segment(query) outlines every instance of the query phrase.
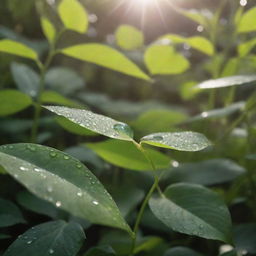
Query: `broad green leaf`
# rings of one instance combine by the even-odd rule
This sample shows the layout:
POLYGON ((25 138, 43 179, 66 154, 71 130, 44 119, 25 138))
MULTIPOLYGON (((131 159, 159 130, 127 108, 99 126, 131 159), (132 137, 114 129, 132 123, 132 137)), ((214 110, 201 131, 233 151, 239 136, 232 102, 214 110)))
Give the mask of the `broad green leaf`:
POLYGON ((42 94, 41 99, 43 104, 56 104, 71 107, 81 107, 81 105, 65 97, 58 93, 53 91, 45 90, 42 94))
POLYGON ((57 116, 55 119, 56 121, 62 128, 71 133, 82 136, 93 136, 97 135, 97 134, 77 124, 62 116, 57 116))
POLYGON ((28 66, 24 64, 16 63, 15 62, 11 64, 11 70, 13 78, 19 90, 24 93, 32 97, 36 97, 38 93, 39 87, 39 75, 32 69, 28 66))
POLYGON ((4 256, 36 256, 34 255, 41 256, 51 255, 62 256, 75 256, 78 252, 82 246, 85 239, 85 235, 80 225, 76 223, 67 223, 61 220, 57 220, 59 221, 48 222, 41 224, 37 226, 33 227, 17 238, 10 246, 4 254, 4 256))
POLYGON ((170 249, 165 252, 163 256, 202 256, 202 255, 191 249, 186 247, 174 247, 170 249))
POLYGON ((187 39, 187 44, 191 46, 191 47, 200 51, 210 56, 212 56, 214 53, 214 47, 212 43, 207 39, 203 37, 198 36, 194 36, 187 39))
POLYGON ((172 183, 183 182, 199 184, 204 185, 212 185, 224 183, 229 182, 242 175, 246 173, 245 169, 234 162, 228 159, 223 159, 217 158, 215 159, 207 160, 193 163, 189 163, 181 164, 177 167, 173 168, 169 171, 165 173, 165 175, 162 179, 168 184, 172 183))
POLYGON ((35 196, 27 191, 22 191, 18 193, 17 198, 18 203, 25 208, 36 213, 41 214, 48 216, 52 218, 57 218, 58 214, 58 209, 52 204, 46 201, 35 196))
POLYGON ((69 47, 61 50, 61 53, 71 57, 96 64, 116 71, 145 80, 150 80, 149 76, 146 74, 136 65, 124 55, 116 50, 108 46, 102 44, 92 43, 90 44, 83 44, 69 47))
POLYGON ((0 163, 6 170, 12 176, 26 187, 30 191, 39 197, 56 205, 56 207, 66 210, 77 217, 84 218, 94 223, 115 227, 130 231, 130 229, 121 215, 114 201, 102 185, 92 173, 80 162, 76 159, 58 150, 44 146, 33 144, 22 143, 16 144, 0 146, 0 163))
POLYGON ((84 255, 85 256, 114 256, 116 255, 115 251, 109 246, 107 245, 103 245, 101 246, 95 247, 88 250, 84 255))
MULTIPOLYGON (((123 141, 107 140, 107 141, 96 143, 88 143, 85 145, 95 152, 101 157, 108 162, 114 165, 124 168, 134 170, 142 171, 146 170, 147 171, 152 170, 152 166, 141 152, 133 143, 123 141)), ((170 158, 159 152, 151 149, 146 149, 147 153, 154 163, 157 169, 162 169, 168 167, 170 164, 170 158)))
POLYGON ((32 104, 32 99, 27 95, 23 93, 16 90, 12 90, 10 89, 8 90, 4 90, 0 91, 0 117, 3 116, 11 115, 21 111, 28 107, 32 104))
POLYGON ((117 45, 126 50, 133 50, 143 46, 144 42, 144 36, 142 32, 136 28, 132 26, 128 25, 120 25, 115 33, 115 34, 117 45))
POLYGON ((20 223, 24 223, 27 221, 25 221, 19 208, 14 204, 10 201, 0 198, 0 228, 12 226, 20 223))
POLYGON ((187 131, 183 131, 185 132, 161 133, 157 133, 148 135, 142 138, 141 139, 141 143, 144 143, 158 147, 167 148, 176 150, 181 151, 199 151, 204 149, 212 145, 210 141, 202 134, 195 132, 187 131))
POLYGON ((23 44, 12 40, 6 39, 2 39, 4 40, 0 40, 0 52, 2 52, 14 55, 18 55, 18 56, 35 60, 39 59, 37 54, 34 50, 23 44))
POLYGON ((187 121, 186 119, 186 123, 189 122, 199 121, 211 119, 220 118, 231 115, 232 114, 236 112, 244 110, 245 106, 245 102, 238 102, 225 107, 208 111, 205 111, 200 114, 190 118, 187 121))
POLYGON ((256 252, 256 223, 247 223, 245 224, 241 224, 235 227, 234 230, 234 242, 237 250, 246 251, 251 254, 255 254, 256 252))
POLYGON ((58 12, 61 19, 63 23, 66 28, 77 32, 82 34, 86 32, 88 28, 88 15, 85 9, 81 3, 79 1, 75 0, 62 0, 58 7, 58 12))
POLYGON ((148 111, 139 116, 139 118, 133 122, 132 123, 132 127, 133 127, 137 130, 150 133, 153 132, 165 132, 170 131, 172 127, 179 123, 186 120, 187 116, 186 114, 180 111, 175 111, 167 110, 161 109, 163 110, 154 110, 148 111), (154 122, 151 121, 154 120, 154 122))
POLYGON ((189 62, 184 56, 180 54, 175 51, 174 47, 167 45, 153 45, 149 47, 148 47, 145 53, 144 57, 144 61, 148 69, 152 75, 157 75, 180 74, 184 72, 190 67, 190 63, 189 62))
POLYGON ((248 11, 243 14, 238 25, 238 32, 240 33, 251 32, 256 30, 255 16, 256 14, 256 7, 249 9, 248 11))
POLYGON ((45 17, 41 17, 41 25, 43 32, 45 36, 51 44, 52 43, 53 43, 55 39, 56 35, 56 30, 55 28, 49 19, 45 17))
POLYGON ((62 95, 68 95, 73 94, 77 91, 83 89, 85 86, 85 82, 81 76, 73 70, 65 67, 57 67, 50 68, 46 74, 45 79, 46 84, 49 89, 59 92, 62 95))
POLYGON ((155 216, 171 229, 177 232, 193 235, 209 239, 213 239, 231 243, 231 218, 228 209, 218 195, 205 187, 198 185, 182 183, 178 183, 170 186, 165 190, 165 197, 157 198, 151 198, 149 202, 150 207, 155 216))
POLYGON ((96 114, 90 111, 86 110, 54 106, 45 106, 45 108, 61 116, 65 117, 74 123, 77 124, 94 132, 112 138, 121 140, 125 140, 132 141, 133 133, 131 129, 127 124, 123 123, 102 115, 96 114))
POLYGON ((256 75, 239 75, 237 76, 233 76, 215 79, 208 80, 201 83, 196 86, 198 88, 203 89, 207 89, 220 88, 234 86, 246 84, 255 82, 256 80, 256 75))
POLYGON ((252 39, 248 41, 240 44, 238 46, 238 52, 240 57, 244 57, 250 53, 252 49, 256 46, 256 39, 252 39))

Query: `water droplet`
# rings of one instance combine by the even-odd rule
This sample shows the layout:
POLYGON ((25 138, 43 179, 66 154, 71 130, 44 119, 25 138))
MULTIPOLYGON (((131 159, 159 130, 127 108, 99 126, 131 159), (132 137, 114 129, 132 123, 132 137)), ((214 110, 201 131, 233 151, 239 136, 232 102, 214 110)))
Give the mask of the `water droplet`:
POLYGON ((36 147, 31 145, 27 145, 27 149, 33 152, 37 151, 36 150, 36 147))
POLYGON ((56 204, 57 207, 61 207, 62 203, 59 201, 57 201, 56 204))
POLYGON ((54 250, 53 249, 49 249, 49 254, 53 254, 54 252, 54 250))
POLYGON ((64 158, 65 160, 69 160, 70 158, 70 157, 65 155, 64 158))
POLYGON ((113 128, 113 129, 121 135, 124 135, 126 137, 133 138, 134 134, 133 135, 133 131, 127 124, 123 123, 118 123, 114 125, 113 128))
POLYGON ((77 194, 80 198, 82 196, 82 192, 77 192, 77 194))
POLYGON ((47 191, 51 193, 53 190, 53 188, 49 186, 47 189, 47 191))
POLYGON ((26 171, 28 169, 22 166, 19 168, 19 169, 23 171, 26 171))
POLYGON ((81 167, 82 169, 82 165, 81 164, 77 164, 76 167, 80 169, 81 167))
POLYGON ((202 111, 201 116, 204 118, 208 117, 208 113, 207 112, 203 112, 202 111))
POLYGON ((12 149, 15 148, 11 145, 7 147, 10 149, 12 149))
POLYGON ((172 166, 176 168, 179 167, 179 162, 175 161, 173 161, 172 164, 172 166))
POLYGON ((51 157, 56 157, 57 155, 57 153, 53 151, 51 151, 50 154, 51 157))
POLYGON ((240 5, 242 6, 246 6, 247 4, 247 0, 240 0, 240 5))
POLYGON ((162 141, 164 139, 163 136, 156 135, 155 137, 154 135, 152 139, 158 141, 162 141))
POLYGON ((30 244, 34 241, 30 240, 26 242, 28 243, 26 244, 30 244))
POLYGON ((94 201, 91 202, 95 205, 98 205, 100 203, 98 202, 94 200, 94 201))
POLYGON ((35 173, 36 172, 40 172, 40 169, 38 168, 34 168, 35 173))

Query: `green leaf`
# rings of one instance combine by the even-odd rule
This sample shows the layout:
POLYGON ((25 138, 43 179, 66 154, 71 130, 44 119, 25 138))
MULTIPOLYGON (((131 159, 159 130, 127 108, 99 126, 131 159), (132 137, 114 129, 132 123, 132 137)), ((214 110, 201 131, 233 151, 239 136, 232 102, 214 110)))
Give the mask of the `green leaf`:
POLYGON ((107 245, 104 245, 100 246, 92 248, 83 255, 85 256, 114 256, 116 255, 115 251, 109 246, 107 245))
POLYGON ((80 225, 76 223, 67 223, 61 220, 49 222, 33 227, 17 238, 11 245, 4 254, 4 256, 36 256, 34 255, 41 256, 51 255, 62 256, 75 256, 80 249, 85 239, 85 235, 80 225))
POLYGON ((145 53, 144 57, 144 61, 148 69, 152 75, 157 75, 180 74, 184 72, 190 67, 190 63, 189 62, 184 56, 180 54, 175 51, 174 47, 167 45, 153 45, 149 47, 148 47, 145 53))
POLYGON ((228 210, 224 203, 218 195, 205 187, 198 185, 180 183, 169 186, 164 193, 165 197, 157 198, 151 198, 149 204, 152 211, 156 217, 173 230, 178 232, 201 237, 208 239, 213 239, 223 241, 229 243, 231 242, 231 218, 228 210))
POLYGON ((14 62, 14 63, 11 64, 11 70, 13 78, 19 90, 24 93, 32 97, 36 97, 38 93, 39 87, 39 75, 32 69, 28 66, 27 65, 14 62))
POLYGON ((238 52, 240 57, 244 57, 247 56, 256 45, 256 39, 252 39, 248 41, 240 44, 238 46, 238 52))
POLYGON ((85 86, 85 82, 81 76, 71 69, 64 67, 54 67, 50 69, 49 69, 45 77, 45 81, 47 85, 50 89, 58 92, 62 95, 66 95, 73 94, 78 90, 82 90, 85 86))
POLYGON ((238 255, 236 251, 237 250, 230 250, 232 251, 225 252, 219 255, 222 256, 238 256, 241 254, 238 255))
POLYGON ((41 94, 42 103, 55 104, 71 107, 81 107, 81 105, 65 97, 58 93, 53 91, 46 90, 41 94))
POLYGON ((161 237, 150 236, 148 237, 143 237, 136 246, 134 252, 136 254, 143 251, 145 252, 149 252, 160 244, 162 243, 163 239, 159 238, 161 237))
POLYGON ((31 98, 27 95, 23 93, 16 90, 3 90, 1 91, 0 92, 0 117, 3 116, 11 115, 21 111, 28 107, 32 104, 32 102, 31 98))
POLYGON ((218 158, 214 159, 208 160, 192 163, 181 164, 177 167, 173 168, 168 172, 166 172, 165 176, 162 178, 167 184, 181 182, 194 183, 204 185, 212 185, 224 183, 229 182, 242 175, 246 173, 245 169, 234 162, 228 159, 223 159, 218 158))
POLYGON ((93 136, 97 135, 97 134, 73 122, 66 118, 61 116, 57 116, 55 119, 56 121, 62 128, 71 133, 82 136, 93 136))
POLYGON ((94 223, 115 227, 130 231, 129 227, 125 222, 118 209, 114 201, 102 185, 92 173, 80 162, 76 159, 58 150, 44 146, 33 144, 21 143, 16 144, 0 146, 0 163, 6 170, 12 176, 26 187, 30 191, 39 197, 56 205, 56 207, 66 210, 77 217, 84 218, 94 223))
MULTIPOLYGON (((122 141, 108 140, 103 142, 97 143, 89 143, 85 145, 90 148, 106 161, 112 164, 123 168, 140 171, 152 170, 152 167, 145 157, 137 147, 133 143, 122 141)), ((150 149, 146 149, 148 155, 154 163, 157 169, 161 169, 166 168, 170 165, 170 159, 163 154, 157 151, 150 149)))
POLYGON ((198 88, 203 89, 207 89, 220 88, 234 86, 246 84, 255 82, 256 80, 256 75, 239 75, 237 76, 233 76, 215 79, 208 80, 201 83, 196 86, 198 88))
POLYGON ((142 138, 141 139, 141 143, 144 143, 158 147, 167 148, 176 150, 181 151, 199 151, 204 149, 207 147, 212 145, 210 141, 202 134, 196 132, 184 131, 185 132, 161 133, 157 133, 148 135, 142 138))
POLYGON ((25 208, 36 213, 41 214, 48 216, 52 218, 57 218, 58 212, 58 211, 54 205, 50 203, 35 196, 27 191, 22 191, 18 193, 17 198, 18 203, 25 208))
POLYGON ((17 206, 10 201, 0 198, 0 228, 12 226, 18 224, 27 222, 24 219, 20 210, 17 206))
POLYGON ((14 55, 18 55, 18 56, 35 60, 39 59, 37 54, 34 50, 23 44, 12 40, 6 39, 2 39, 4 40, 0 40, 0 52, 2 52, 14 55))
POLYGON ((55 39, 56 35, 56 31, 55 28, 49 19, 45 17, 41 17, 40 22, 41 20, 41 25, 43 32, 45 36, 51 44, 52 43, 53 43, 55 39))
POLYGON ((79 1, 75 0, 62 0, 58 7, 58 12, 61 19, 64 25, 67 29, 75 31, 79 33, 84 33, 87 31, 88 27, 88 15, 85 9, 81 3, 79 1))
POLYGON ((241 224, 235 227, 234 230, 234 239, 235 245, 237 250, 246 251, 251 254, 255 254, 256 252, 256 223, 248 223, 244 224, 241 224))
POLYGON ((225 107, 208 111, 205 111, 200 114, 190 118, 187 121, 186 119, 186 123, 188 122, 192 122, 205 120, 219 118, 225 117, 230 115, 236 112, 244 110, 245 106, 245 102, 238 102, 225 107))
POLYGON ((249 9, 248 11, 243 14, 238 25, 238 32, 240 33, 251 32, 256 30, 255 16, 256 14, 256 7, 249 9))
POLYGON ((137 130, 150 133, 153 132, 165 132, 170 131, 171 127, 172 127, 179 123, 186 120, 187 116, 186 114, 180 111, 169 110, 165 110, 164 109, 160 110, 152 110, 145 112, 141 115, 140 115, 138 119, 133 122, 132 123, 132 127, 133 127, 137 130), (154 122, 151 121, 154 120, 154 122))
POLYGON ((187 44, 189 45, 193 48, 198 50, 210 56, 212 56, 214 53, 215 52, 213 44, 207 39, 203 37, 198 36, 194 36, 187 39, 187 44))
POLYGON ((133 133, 131 129, 127 124, 123 123, 102 115, 96 114, 90 111, 86 110, 69 108, 65 107, 51 106, 45 106, 45 108, 61 116, 65 117, 74 123, 79 125, 92 131, 114 139, 125 140, 132 141, 133 133))
POLYGON ((71 57, 96 64, 116 71, 132 76, 145 80, 150 80, 149 76, 146 74, 135 64, 124 55, 116 50, 108 46, 100 44, 94 43, 89 44, 83 44, 69 47, 61 50, 61 53, 71 57))
POLYGON ((181 8, 177 8, 177 11, 181 14, 197 23, 203 25, 203 26, 207 26, 208 24, 208 20, 212 18, 213 16, 213 15, 210 11, 206 9, 198 10, 194 9, 186 10, 181 8))
POLYGON ((174 247, 170 249, 165 252, 163 256, 202 256, 202 255, 191 249, 186 247, 174 247))
POLYGON ((116 41, 118 45, 119 46, 124 49, 127 50, 133 50, 143 46, 144 42, 144 37, 143 33, 136 28, 132 26, 128 25, 123 25, 119 26, 115 33, 116 41))

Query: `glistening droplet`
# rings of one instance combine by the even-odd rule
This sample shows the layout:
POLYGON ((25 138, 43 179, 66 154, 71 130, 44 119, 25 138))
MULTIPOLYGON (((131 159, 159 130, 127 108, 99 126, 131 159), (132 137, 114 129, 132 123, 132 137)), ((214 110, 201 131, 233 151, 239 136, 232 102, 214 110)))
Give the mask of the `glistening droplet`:
POLYGON ((127 124, 123 123, 118 123, 114 125, 113 128, 113 129, 121 135, 124 135, 126 137, 133 138, 134 134, 133 135, 133 131, 127 124))

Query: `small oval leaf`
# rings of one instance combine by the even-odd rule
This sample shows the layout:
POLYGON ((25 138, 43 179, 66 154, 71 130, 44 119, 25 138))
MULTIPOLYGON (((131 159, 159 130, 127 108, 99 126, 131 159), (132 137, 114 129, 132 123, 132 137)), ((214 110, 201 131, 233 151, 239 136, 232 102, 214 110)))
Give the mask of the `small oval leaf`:
POLYGON ((149 204, 154 215, 166 225, 175 231, 208 239, 213 239, 231 243, 231 218, 228 209, 218 195, 205 187, 198 185, 179 183, 168 187, 164 193, 165 197, 157 198, 151 198, 149 204))
POLYGON ((4 254, 4 256, 36 256, 34 255, 40 256, 53 255, 60 256, 75 256, 80 249, 85 239, 85 235, 80 225, 76 223, 67 223, 61 220, 49 222, 33 227, 17 238, 11 245, 4 254))
POLYGON ((14 55, 18 55, 18 56, 35 60, 39 59, 37 54, 34 50, 23 44, 12 40, 6 39, 2 39, 4 40, 0 40, 0 52, 2 52, 14 55))
POLYGON ((53 44, 56 35, 56 31, 55 28, 49 19, 45 17, 41 17, 41 25, 43 32, 45 36, 51 44, 52 42, 53 44))
POLYGON ((91 172, 78 160, 58 150, 44 146, 33 144, 22 143, 16 144, 0 146, 0 163, 6 170, 12 176, 34 194, 43 199, 55 204, 56 207, 66 210, 74 215, 74 216, 84 218, 94 223, 120 228, 130 232, 130 228, 125 222, 112 198, 108 193, 103 186, 91 172))
POLYGON ((174 150, 183 151, 199 151, 204 149, 212 145, 211 143, 203 134, 195 132, 187 131, 183 131, 185 132, 163 133, 157 133, 148 135, 142 138, 141 139, 141 143, 144 143, 158 147, 174 149, 174 150))
POLYGON ((143 72, 140 68, 124 55, 116 50, 112 48, 101 44, 94 43, 90 44, 83 44, 69 47, 61 50, 61 53, 71 57, 96 64, 116 71, 132 76, 145 80, 150 80, 149 76, 143 72))
POLYGON ((105 116, 93 113, 93 112, 86 110, 54 106, 45 106, 45 108, 61 116, 65 117, 71 121, 81 126, 99 134, 112 138, 122 140, 133 141, 132 137, 130 137, 133 133, 128 125, 105 116))

